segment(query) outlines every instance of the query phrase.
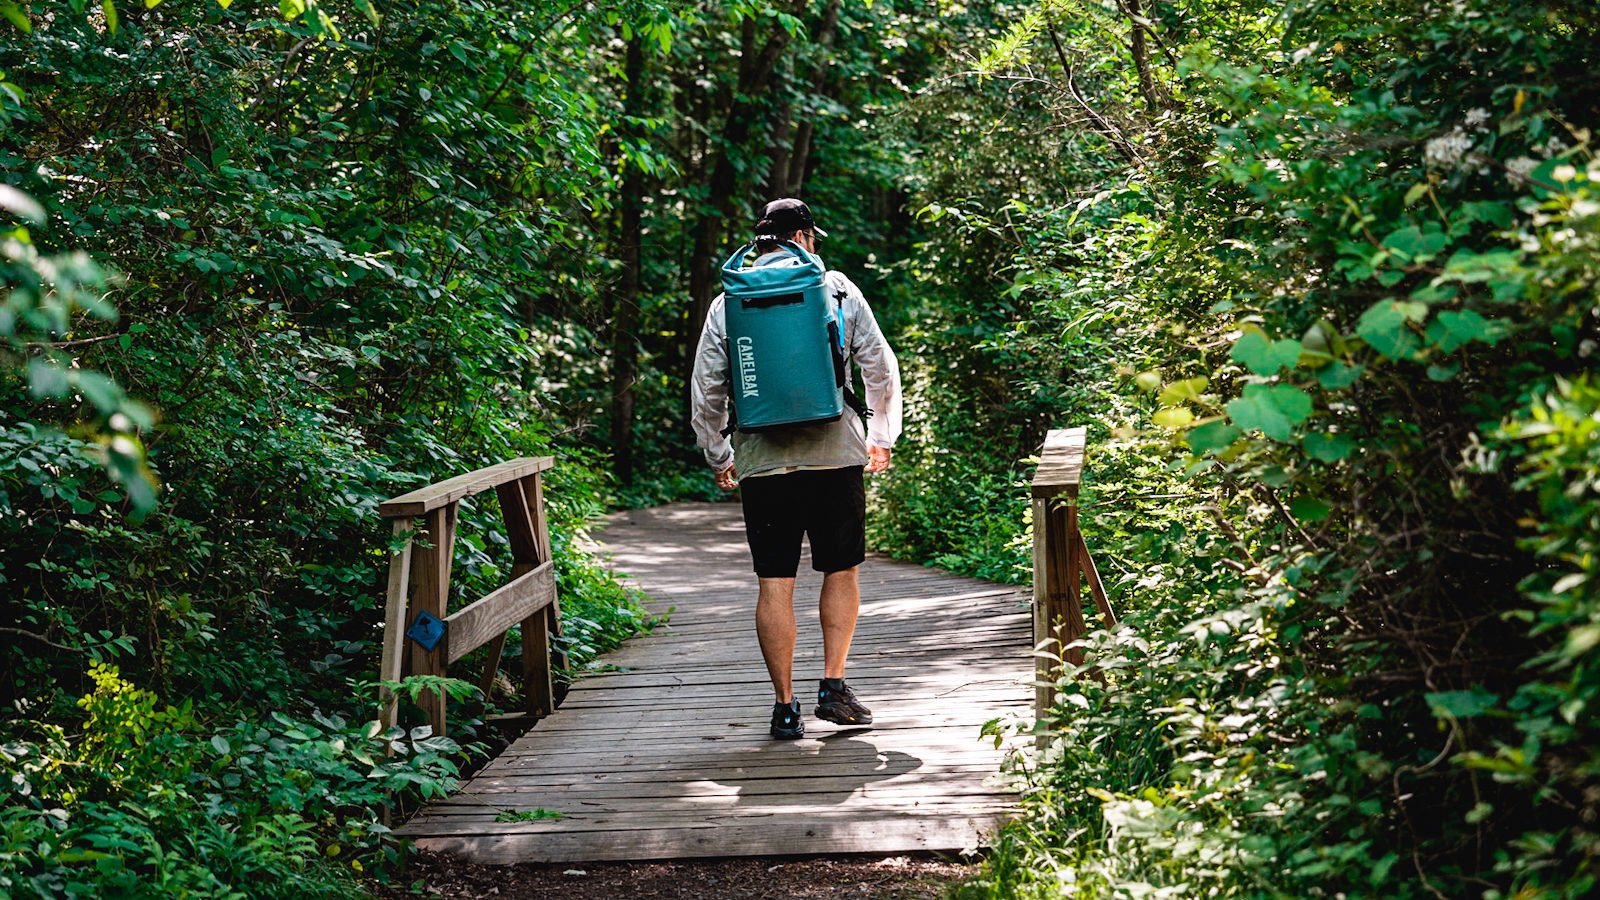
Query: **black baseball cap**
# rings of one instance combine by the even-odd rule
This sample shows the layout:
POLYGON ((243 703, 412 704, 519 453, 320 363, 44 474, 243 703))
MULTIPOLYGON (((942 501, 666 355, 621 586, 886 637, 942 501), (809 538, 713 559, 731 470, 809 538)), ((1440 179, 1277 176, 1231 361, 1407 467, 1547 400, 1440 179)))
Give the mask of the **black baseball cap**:
POLYGON ((816 226, 809 208, 803 201, 793 198, 783 198, 768 203, 763 209, 755 228, 757 235, 787 235, 797 231, 811 231, 820 237, 827 237, 827 232, 816 226))

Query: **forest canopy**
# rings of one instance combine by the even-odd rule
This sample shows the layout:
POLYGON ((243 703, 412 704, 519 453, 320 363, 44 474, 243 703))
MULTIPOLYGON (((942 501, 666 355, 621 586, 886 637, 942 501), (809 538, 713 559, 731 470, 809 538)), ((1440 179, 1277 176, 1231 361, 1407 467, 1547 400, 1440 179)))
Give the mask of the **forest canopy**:
MULTIPOLYGON (((1025 805, 958 893, 969 897, 1578 898, 1594 891, 1600 808, 1595 543, 1600 521, 1600 383, 1595 382, 1600 12, 1583 0, 1335 0, 1285 3, 1160 0, 586 3, 37 0, 0 4, 0 207, 5 208, 0 358, 0 763, 6 775, 0 896, 331 897, 403 876, 404 852, 383 822, 444 791, 500 738, 485 723, 508 691, 457 692, 450 734, 372 729, 386 548, 376 504, 405 490, 513 456, 555 454, 548 490, 571 676, 654 621, 585 547, 585 531, 604 510, 720 496, 688 431, 686 375, 723 258, 744 240, 766 199, 801 196, 829 232, 820 253, 861 285, 904 365, 907 431, 871 496, 871 544, 887 554, 1001 581, 1031 578, 1027 475, 1047 429, 1087 425, 1092 446, 1081 516, 1124 626, 1087 639, 1085 670, 1064 672, 1044 751, 1007 767, 1025 805)), ((467 598, 503 582, 511 560, 489 501, 464 508, 454 591, 467 598)))

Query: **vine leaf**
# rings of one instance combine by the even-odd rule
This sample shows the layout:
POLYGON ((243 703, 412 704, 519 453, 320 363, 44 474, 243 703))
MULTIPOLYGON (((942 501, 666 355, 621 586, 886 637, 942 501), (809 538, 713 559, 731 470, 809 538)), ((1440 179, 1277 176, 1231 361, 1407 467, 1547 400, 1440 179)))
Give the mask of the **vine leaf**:
POLYGON ((1242 363, 1257 375, 1274 375, 1281 367, 1294 367, 1301 357, 1302 343, 1293 339, 1271 341, 1258 332, 1246 332, 1234 345, 1230 358, 1242 363))
POLYGON ((1371 347, 1392 360, 1409 358, 1419 347, 1420 343, 1408 325, 1409 321, 1418 320, 1425 316, 1427 308, 1424 304, 1385 299, 1375 304, 1362 315, 1358 323, 1357 332, 1371 347))
POLYGON ((1427 338, 1438 346, 1441 351, 1449 353, 1474 340, 1483 341, 1492 345, 1504 336, 1503 325, 1497 320, 1491 320, 1471 310, 1442 312, 1427 327, 1427 338))
POLYGON ((1426 694, 1426 701, 1437 717, 1461 719, 1481 715, 1495 708, 1499 700, 1498 696, 1475 685, 1472 690, 1432 693, 1426 694))
POLYGON ((1312 408, 1311 398, 1299 389, 1290 385, 1273 385, 1251 384, 1245 386, 1242 396, 1226 404, 1226 411, 1235 424, 1245 430, 1258 430, 1273 440, 1288 441, 1292 436, 1292 428, 1310 415, 1312 408))
POLYGON ((1347 458, 1354 449, 1354 442, 1348 435, 1333 433, 1308 433, 1303 440, 1305 449, 1312 457, 1325 462, 1334 462, 1347 458))
POLYGON ((1227 423, 1218 418, 1204 424, 1196 426, 1187 433, 1187 441, 1193 453, 1199 455, 1209 452, 1221 451, 1231 445, 1242 433, 1239 427, 1227 423))

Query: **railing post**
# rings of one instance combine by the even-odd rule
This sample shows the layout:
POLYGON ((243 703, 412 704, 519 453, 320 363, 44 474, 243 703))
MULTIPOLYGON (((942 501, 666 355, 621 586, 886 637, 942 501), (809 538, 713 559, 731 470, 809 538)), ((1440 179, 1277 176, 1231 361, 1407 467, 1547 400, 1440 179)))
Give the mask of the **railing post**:
MULTIPOLYGON (((458 502, 450 502, 441 507, 430 511, 424 517, 426 538, 431 547, 416 549, 413 567, 413 602, 407 617, 408 624, 415 620, 417 613, 424 611, 442 620, 448 615, 448 598, 458 506, 458 502)), ((446 676, 450 637, 447 631, 431 651, 415 645, 411 649, 411 674, 446 676)), ((441 691, 422 691, 418 697, 418 703, 437 736, 446 734, 446 697, 441 691)))
MULTIPOLYGON (((393 536, 405 539, 400 548, 391 552, 380 670, 380 682, 399 681, 402 675, 406 624, 407 596, 409 592, 413 547, 414 517, 404 516, 393 519, 393 536)), ((397 723, 398 699, 390 689, 380 686, 380 710, 379 719, 385 731, 397 723)))
MULTIPOLYGON (((516 578, 551 559, 552 553, 543 499, 541 473, 535 473, 500 486, 497 490, 506 524, 514 561, 511 577, 516 578)), ((554 661, 552 635, 559 634, 558 600, 530 615, 521 622, 523 699, 525 712, 532 717, 546 717, 554 711, 556 702, 552 665, 554 661)), ((486 673, 485 680, 493 678, 486 673)))
MULTIPOLYGON (((1117 624, 1079 526, 1078 498, 1086 448, 1085 427, 1049 431, 1031 487, 1034 536, 1034 581, 1033 602, 1035 648, 1043 650, 1052 645, 1064 664, 1078 667, 1085 660, 1082 649, 1068 646, 1082 638, 1087 630, 1082 607, 1082 579, 1088 579, 1090 591, 1107 627, 1117 624)), ((1037 657, 1036 719, 1043 720, 1055 703, 1054 681, 1059 667, 1049 658, 1037 657)))

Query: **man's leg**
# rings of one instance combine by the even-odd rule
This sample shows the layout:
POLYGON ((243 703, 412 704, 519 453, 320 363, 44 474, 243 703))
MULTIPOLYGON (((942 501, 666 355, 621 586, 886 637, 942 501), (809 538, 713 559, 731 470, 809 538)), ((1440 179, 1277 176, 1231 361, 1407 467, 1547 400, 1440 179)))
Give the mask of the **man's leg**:
MULTIPOLYGON (((764 578, 759 578, 759 591, 756 614, 756 624, 759 643, 775 692, 776 703, 787 703, 793 700, 792 681, 792 667, 797 631, 797 627, 793 604, 795 578, 764 578)), ((853 627, 854 616, 852 612, 851 621, 853 627)))
MULTIPOLYGON (((860 596, 858 580, 858 566, 840 571, 825 573, 819 604, 819 612, 823 634, 825 662, 824 678, 843 679, 845 675, 846 659, 858 616, 860 596)), ((790 620, 791 652, 793 644, 793 617, 791 612, 790 620)), ((791 594, 794 586, 791 580, 789 588, 791 594)))

